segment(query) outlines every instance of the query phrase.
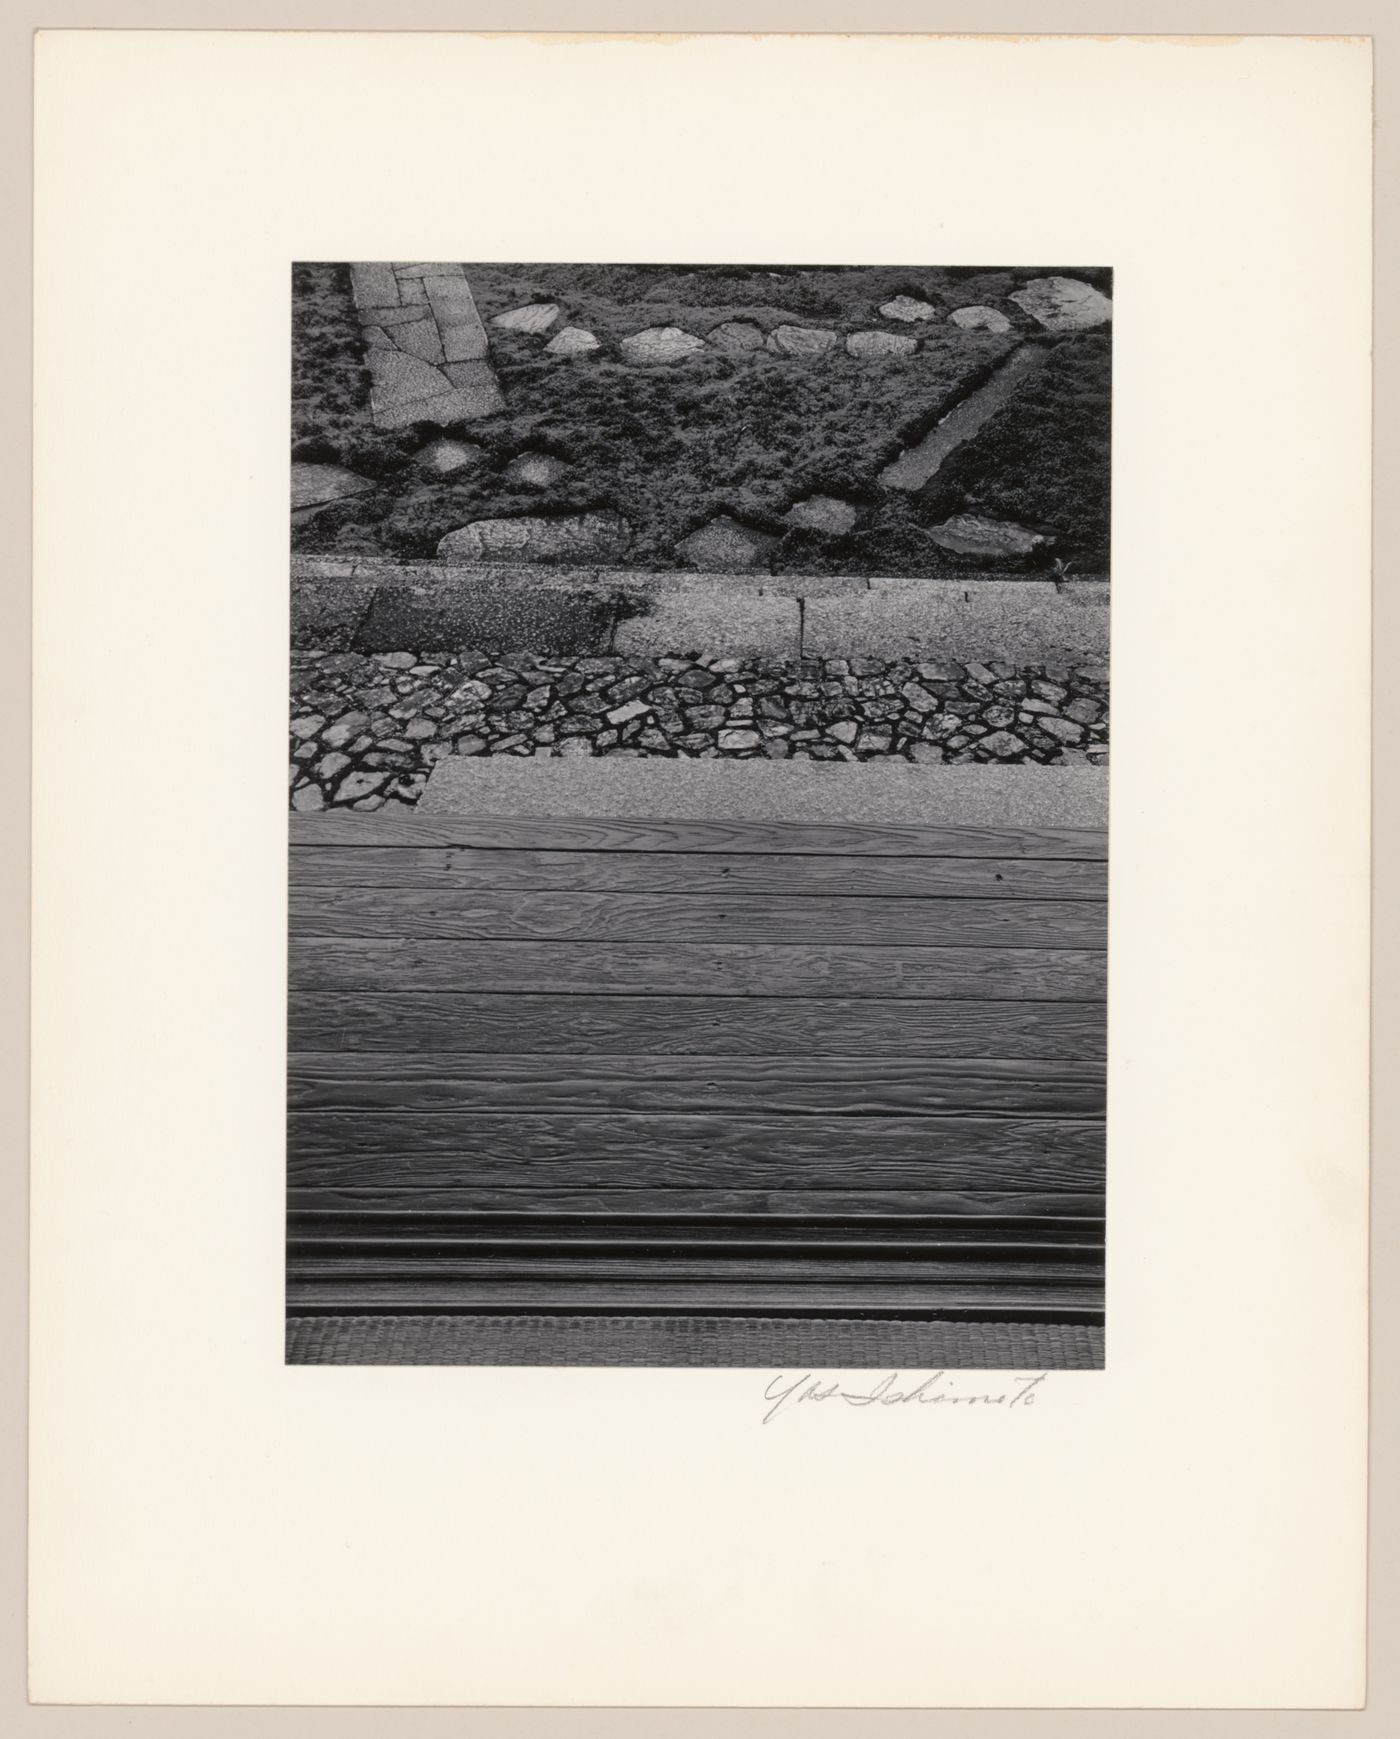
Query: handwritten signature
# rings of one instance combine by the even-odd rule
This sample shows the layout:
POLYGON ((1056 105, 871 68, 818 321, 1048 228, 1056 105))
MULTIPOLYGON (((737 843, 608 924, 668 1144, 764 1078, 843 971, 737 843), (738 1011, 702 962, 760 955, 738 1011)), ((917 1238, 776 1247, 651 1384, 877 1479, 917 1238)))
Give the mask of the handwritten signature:
POLYGON ((840 1379, 828 1379, 810 1372, 792 1378, 785 1372, 772 1379, 764 1390, 764 1401, 771 1403, 761 1422, 766 1425, 791 1408, 803 1403, 838 1401, 855 1408, 940 1405, 945 1406, 1023 1408, 1035 1405, 1037 1388, 1046 1381, 1047 1372, 1012 1378, 1010 1387, 1002 1391, 959 1388, 959 1379, 946 1371, 938 1371, 924 1378, 912 1387, 899 1387, 899 1372, 888 1372, 866 1389, 848 1387, 840 1379))

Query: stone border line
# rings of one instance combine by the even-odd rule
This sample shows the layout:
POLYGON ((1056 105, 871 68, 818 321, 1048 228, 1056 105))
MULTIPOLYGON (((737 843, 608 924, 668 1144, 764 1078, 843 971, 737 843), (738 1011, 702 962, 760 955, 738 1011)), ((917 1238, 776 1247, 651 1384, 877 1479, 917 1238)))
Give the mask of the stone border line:
POLYGON ((376 426, 393 429, 417 422, 446 424, 493 415, 504 408, 504 400, 488 360, 488 338, 461 264, 404 262, 385 263, 361 262, 350 264, 353 296, 367 347, 365 360, 371 375, 371 413, 376 426))
POLYGON ((299 557, 292 562, 292 644, 295 650, 383 652, 492 646, 552 653, 766 658, 779 661, 855 657, 993 660, 1048 666, 1108 664, 1109 590, 1107 581, 1010 578, 969 580, 639 572, 604 568, 526 568, 502 564, 398 564, 382 560, 299 557))

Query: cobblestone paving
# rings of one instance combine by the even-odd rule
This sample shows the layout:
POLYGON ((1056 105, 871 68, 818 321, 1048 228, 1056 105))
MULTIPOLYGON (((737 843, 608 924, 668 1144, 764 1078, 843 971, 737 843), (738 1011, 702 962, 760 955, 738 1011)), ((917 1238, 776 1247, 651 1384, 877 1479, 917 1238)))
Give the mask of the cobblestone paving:
POLYGON ((828 658, 772 665, 740 660, 605 656, 566 658, 470 650, 450 653, 297 653, 293 654, 290 783, 292 808, 307 812, 331 806, 370 810, 416 804, 435 762, 451 754, 668 756, 784 759, 795 756, 854 762, 893 757, 926 761, 1104 765, 1108 757, 1108 671, 828 658))

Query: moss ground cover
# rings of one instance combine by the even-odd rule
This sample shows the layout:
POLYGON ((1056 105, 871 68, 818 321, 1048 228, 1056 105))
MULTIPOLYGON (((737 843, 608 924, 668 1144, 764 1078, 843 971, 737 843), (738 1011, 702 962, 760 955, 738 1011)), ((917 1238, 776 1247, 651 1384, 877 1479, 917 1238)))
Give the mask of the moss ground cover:
POLYGON ((684 565, 675 545, 720 512, 778 538, 769 555, 775 571, 929 574, 960 570, 963 561, 929 541, 925 529, 950 513, 975 506, 1050 531, 1083 572, 1106 565, 1108 379, 1107 340, 1090 335, 1050 341, 1005 297, 1018 284, 1057 267, 988 272, 907 268, 554 266, 505 264, 467 267, 508 409, 500 415, 449 429, 376 430, 368 416, 368 383, 346 267, 301 265, 294 274, 293 458, 345 465, 377 484, 373 490, 327 508, 293 531, 297 549, 430 558, 444 534, 475 519, 612 508, 635 528, 628 562, 648 569, 684 565), (1007 410, 970 443, 980 455, 913 498, 879 486, 878 471, 1027 340, 1055 343, 1034 408, 998 432, 1007 410), (841 347, 816 358, 705 350, 680 363, 646 366, 625 360, 619 341, 645 326, 679 326, 702 337, 727 320, 748 320, 766 332, 781 324, 818 325, 843 334, 874 328, 917 336, 921 347, 913 356, 852 358, 841 347), (840 496, 861 510, 853 529, 839 536, 789 528, 784 517, 792 504, 813 491, 840 496), (444 431, 481 449, 476 463, 445 476, 425 468, 417 454, 444 431), (559 302, 561 316, 544 336, 489 327, 493 315, 532 301, 559 302), (976 302, 994 302, 1013 322, 1004 336, 950 326, 945 313, 976 302), (596 333, 601 350, 571 361, 544 353, 549 337, 567 323, 596 333), (543 488, 506 471, 523 452, 551 454, 567 467, 543 488), (902 325, 879 316, 880 304, 902 294, 933 303, 938 319, 902 325))

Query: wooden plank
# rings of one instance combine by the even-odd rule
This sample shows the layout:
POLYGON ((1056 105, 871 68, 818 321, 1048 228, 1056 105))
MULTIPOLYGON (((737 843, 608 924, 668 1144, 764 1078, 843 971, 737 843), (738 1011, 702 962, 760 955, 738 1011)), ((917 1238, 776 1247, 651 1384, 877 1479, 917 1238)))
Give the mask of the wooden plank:
POLYGON ((1003 1285, 991 1293, 973 1286, 926 1286, 868 1281, 784 1285, 780 1282, 693 1282, 678 1286, 642 1280, 597 1282, 543 1281, 463 1282, 365 1279, 346 1283, 323 1280, 294 1282, 288 1286, 288 1309, 360 1310, 370 1312, 396 1308, 427 1313, 445 1310, 568 1310, 669 1312, 683 1310, 752 1314, 791 1310, 812 1312, 848 1310, 860 1314, 980 1311, 990 1316, 1012 1312, 1058 1320, 1094 1317, 1102 1312, 1102 1289, 1092 1284, 1057 1287, 1052 1293, 1033 1287, 1003 1285))
POLYGON ((745 942, 808 945, 1015 947, 1095 949, 1106 945, 1106 906, 1103 902, 907 899, 896 901, 863 898, 556 893, 485 890, 476 893, 411 889, 341 889, 301 887, 290 892, 290 929, 298 937, 472 940, 554 940, 683 943, 745 942))
POLYGON ((951 897, 1103 900, 1106 896, 1106 862, 1069 859, 828 855, 613 851, 484 850, 448 847, 292 847, 289 874, 294 887, 455 889, 464 893, 496 888, 526 891, 667 892, 694 894, 823 894, 888 898, 951 897))
POLYGON ((545 996, 529 994, 300 994, 289 1010, 290 1048, 299 1051, 471 1052, 558 1054, 850 1055, 1102 1059, 1105 1053, 1105 1013, 1101 1002, 909 1002, 893 999, 656 997, 652 996, 545 996))
POLYGON ((650 1112, 739 1111, 785 1113, 917 1114, 967 1110, 1102 1115, 1105 1107, 1104 1066, 1080 1060, 911 1058, 885 1055, 828 1058, 751 1056, 567 1056, 316 1052, 294 1054, 289 1058, 288 1108, 306 1111, 425 1111, 650 1112))
POLYGON ((693 820, 542 819, 526 817, 354 814, 290 815, 289 839, 293 846, 455 846, 492 849, 873 854, 900 856, 1018 857, 1100 860, 1107 858, 1107 835, 1103 829, 909 826, 904 827, 693 820))
POLYGON ((496 942, 295 939, 290 952, 291 992, 443 992, 514 991, 557 995, 621 993, 662 995, 879 997, 921 999, 1006 999, 1082 1001, 1105 995, 1107 954, 1101 949, 812 946, 745 943, 496 942))
POLYGON ((765 1226, 791 1225, 801 1229, 815 1222, 835 1220, 862 1233, 878 1226, 908 1226, 913 1233, 923 1226, 964 1219, 973 1230, 1026 1219, 1066 1228, 1067 1235, 1103 1238, 1105 1202, 1102 1190, 1081 1188, 1043 1192, 979 1188, 971 1190, 845 1188, 790 1190, 706 1186, 698 1188, 615 1187, 550 1189, 454 1184, 445 1188, 364 1186, 321 1188, 290 1187, 287 1194, 289 1226, 332 1215, 337 1221, 378 1226, 390 1221, 411 1229, 456 1223, 463 1216, 493 1216, 502 1221, 569 1216, 584 1226, 629 1222, 663 1229, 699 1219, 750 1223, 761 1217, 765 1226))
POLYGON ((363 1187, 371 1183, 430 1188, 507 1182, 551 1188, 614 1185, 694 1187, 708 1185, 838 1188, 858 1176, 867 1187, 1093 1189, 1103 1183, 1104 1127, 1098 1120, 972 1116, 906 1118, 502 1115, 494 1113, 380 1113, 372 1116, 293 1112, 288 1119, 288 1182, 295 1187, 363 1187))

